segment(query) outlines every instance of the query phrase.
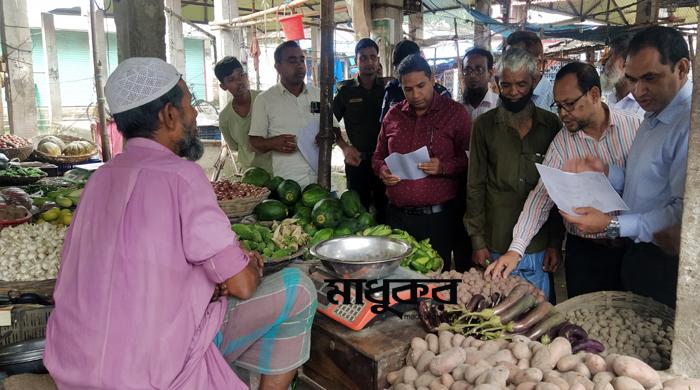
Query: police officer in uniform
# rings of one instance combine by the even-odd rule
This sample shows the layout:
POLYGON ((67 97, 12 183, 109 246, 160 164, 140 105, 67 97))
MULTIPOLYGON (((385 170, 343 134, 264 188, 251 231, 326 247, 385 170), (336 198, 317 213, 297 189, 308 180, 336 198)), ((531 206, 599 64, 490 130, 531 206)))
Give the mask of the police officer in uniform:
POLYGON ((378 223, 384 223, 387 201, 384 184, 373 172, 371 159, 375 148, 381 124, 377 119, 381 113, 384 90, 384 82, 378 73, 379 65, 378 45, 371 39, 363 38, 356 44, 355 51, 356 59, 359 69, 358 77, 349 80, 345 80, 339 83, 337 93, 333 101, 333 112, 339 122, 343 118, 350 145, 340 145, 345 155, 345 169, 348 188, 357 191, 360 196, 362 203, 369 211, 371 205, 376 210, 375 218, 378 223))

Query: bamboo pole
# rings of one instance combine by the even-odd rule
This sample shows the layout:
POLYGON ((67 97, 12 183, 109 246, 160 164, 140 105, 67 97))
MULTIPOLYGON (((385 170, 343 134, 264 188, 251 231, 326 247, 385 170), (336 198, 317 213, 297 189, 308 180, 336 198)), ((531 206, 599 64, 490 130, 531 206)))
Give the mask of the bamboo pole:
POLYGON ((331 105, 332 101, 332 90, 334 83, 333 77, 334 73, 334 16, 334 0, 321 0, 321 41, 320 70, 320 110, 319 152, 318 183, 327 189, 331 189, 331 165, 332 139, 333 126, 331 105))
MULTIPOLYGON (((98 119, 102 148, 102 158, 105 163, 111 158, 111 149, 109 136, 107 132, 106 126, 105 102, 104 89, 102 79, 102 65, 99 59, 99 55, 97 46, 96 39, 92 39, 92 51, 95 85, 97 100, 97 107, 98 119)), ((90 2, 90 16, 91 32, 94 38, 96 33, 95 26, 95 2, 92 0, 90 2)))
MULTIPOLYGON (((295 8, 304 5, 312 0, 295 0, 288 3, 284 3, 280 5, 239 17, 230 19, 227 21, 213 21, 208 24, 211 26, 222 26, 235 27, 240 26, 239 23, 248 21, 256 19, 260 17, 268 14, 281 12, 286 10, 295 8)), ((331 2, 330 8, 333 9, 333 5, 331 2)))

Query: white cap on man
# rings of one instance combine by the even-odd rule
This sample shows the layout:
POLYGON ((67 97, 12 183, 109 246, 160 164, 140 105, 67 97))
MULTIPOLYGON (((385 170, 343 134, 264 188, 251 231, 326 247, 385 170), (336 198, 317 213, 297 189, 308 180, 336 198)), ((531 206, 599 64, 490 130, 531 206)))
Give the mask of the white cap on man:
POLYGON ((175 67, 159 58, 145 57, 132 57, 121 62, 109 77, 105 85, 105 95, 110 113, 115 114, 127 111, 153 101, 164 95, 178 83, 182 76, 175 67))

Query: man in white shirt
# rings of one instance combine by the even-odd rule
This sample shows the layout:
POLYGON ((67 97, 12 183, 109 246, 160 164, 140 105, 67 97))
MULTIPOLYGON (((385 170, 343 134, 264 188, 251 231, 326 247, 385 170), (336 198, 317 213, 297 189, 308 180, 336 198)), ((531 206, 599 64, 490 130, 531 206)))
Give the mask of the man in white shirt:
MULTIPOLYGON (((286 41, 279 45, 274 51, 275 67, 280 77, 279 83, 258 95, 253 105, 251 125, 249 134, 251 147, 262 153, 272 151, 272 168, 274 175, 293 180, 303 186, 317 181, 317 167, 312 167, 299 150, 297 146, 297 140, 301 130, 313 124, 319 125, 320 89, 305 83, 306 69, 304 53, 296 41, 286 41)), ((335 137, 341 149, 345 144, 342 138, 335 137)))
POLYGON ((463 97, 463 103, 469 113, 473 122, 481 114, 496 107, 498 103, 498 95, 489 89, 489 82, 493 76, 494 72, 493 66, 494 62, 493 55, 487 50, 479 47, 475 47, 467 51, 463 59, 463 72, 466 85, 466 91, 463 97))
POLYGON ((509 35, 506 41, 506 48, 515 47, 523 49, 536 58, 537 62, 537 67, 539 74, 533 94, 532 99, 537 107, 556 113, 558 109, 554 106, 553 89, 553 85, 551 81, 543 76, 546 62, 544 56, 543 44, 538 36, 534 32, 526 31, 516 31, 509 35))
POLYGON ((628 47, 631 36, 622 35, 610 41, 608 55, 601 59, 601 63, 604 67, 601 77, 601 81, 602 87, 605 92, 607 103, 610 108, 631 113, 641 117, 643 117, 645 113, 644 109, 639 105, 631 92, 631 83, 625 76, 625 62, 628 52, 628 47))

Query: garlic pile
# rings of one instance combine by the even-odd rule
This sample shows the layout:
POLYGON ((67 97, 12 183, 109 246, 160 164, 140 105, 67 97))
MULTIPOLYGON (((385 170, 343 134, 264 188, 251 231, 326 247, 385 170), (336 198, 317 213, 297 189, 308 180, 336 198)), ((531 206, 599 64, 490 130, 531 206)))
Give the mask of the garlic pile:
POLYGON ((15 227, 11 227, 0 230, 0 281, 27 281, 51 279, 56 277, 58 270, 61 253, 67 227, 45 223, 43 224, 22 224, 15 227))

